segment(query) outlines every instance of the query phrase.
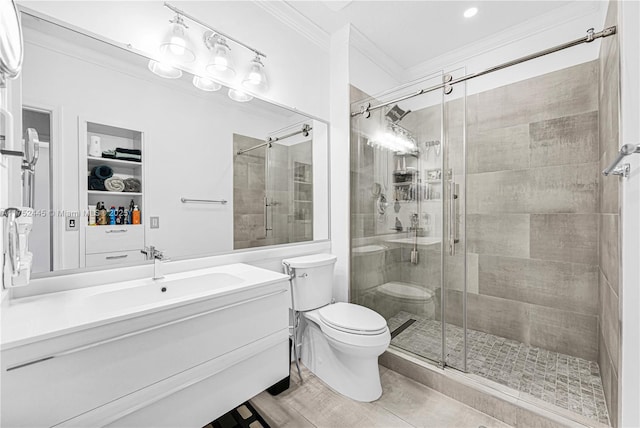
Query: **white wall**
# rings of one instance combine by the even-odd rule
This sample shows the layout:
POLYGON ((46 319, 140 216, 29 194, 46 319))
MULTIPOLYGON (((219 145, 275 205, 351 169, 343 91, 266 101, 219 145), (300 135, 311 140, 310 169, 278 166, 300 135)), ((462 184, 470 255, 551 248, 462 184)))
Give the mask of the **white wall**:
MULTIPOLYGON (((211 26, 265 53, 267 57, 264 62, 271 86, 266 98, 327 120, 329 116, 329 54, 252 2, 244 1, 177 1, 171 3, 211 26)), ((168 20, 173 17, 172 12, 162 6, 163 1, 18 1, 21 5, 124 45, 131 44, 133 48, 157 57, 158 47, 168 28, 168 20)), ((238 72, 235 82, 240 79, 252 54, 230 42, 232 53, 236 60, 238 72)), ((187 21, 194 41, 201 55, 202 60, 193 66, 200 69, 209 58, 201 41, 202 28, 187 21)))
MULTIPOLYGON (((139 76, 113 58, 102 59, 93 51, 92 60, 85 60, 82 49, 39 37, 37 32, 25 28, 26 47, 23 74, 23 101, 29 105, 56 105, 62 116, 61 136, 62 146, 60 171, 63 209, 75 211, 87 209, 79 206, 78 173, 80 167, 78 153, 78 125, 79 117, 94 122, 109 124, 144 132, 145 143, 144 154, 146 190, 142 213, 147 235, 145 243, 166 250, 168 257, 185 257, 231 251, 233 247, 233 169, 232 136, 234 132, 262 139, 271 132, 286 125, 290 119, 290 112, 282 110, 283 115, 244 107, 226 98, 224 94, 206 94, 190 86, 183 87, 155 76, 142 67, 139 76), (182 196, 201 199, 225 199, 231 202, 226 205, 186 205, 179 202, 182 196), (160 216, 160 229, 149 229, 149 216, 160 216)), ((63 232, 64 249, 62 269, 79 268, 79 231, 63 232)))
MULTIPOLYGON (((631 174, 628 180, 623 180, 622 193, 622 267, 621 320, 622 324, 620 389, 619 395, 621 402, 620 427, 640 427, 640 367, 638 363, 640 352, 640 270, 640 228, 638 221, 640 217, 640 155, 632 155, 624 160, 631 164, 631 174)), ((620 143, 640 144, 640 31, 638 25, 640 21, 640 3, 633 1, 620 1, 618 9, 621 67, 621 110, 620 143)))
POLYGON ((331 66, 330 97, 332 106, 330 119, 331 125, 330 157, 331 173, 331 231, 332 251, 337 257, 334 280, 333 295, 338 301, 348 301, 349 297, 350 234, 350 159, 349 136, 350 123, 349 110, 349 38, 350 26, 347 25, 334 33, 331 38, 331 66))

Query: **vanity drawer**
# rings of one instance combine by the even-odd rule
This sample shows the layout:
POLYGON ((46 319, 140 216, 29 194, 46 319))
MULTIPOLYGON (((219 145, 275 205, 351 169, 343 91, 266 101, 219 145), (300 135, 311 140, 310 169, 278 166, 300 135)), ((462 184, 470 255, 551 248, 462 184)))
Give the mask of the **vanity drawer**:
POLYGON ((123 263, 139 262, 145 260, 145 256, 138 250, 134 250, 130 251, 122 251, 106 253, 87 254, 85 263, 86 267, 90 267, 114 265, 119 265, 123 263))
MULTIPOLYGON (((260 294, 247 301, 226 300, 221 306, 213 302, 207 310, 115 337, 101 340, 30 361, 17 362, 12 367, 2 366, 2 405, 1 426, 51 427, 178 374, 236 350, 240 351, 251 344, 279 332, 288 332, 288 294, 285 286, 273 284, 262 289, 260 294)), ((104 424, 91 424, 87 426, 101 426, 104 424)), ((286 343, 286 333, 281 342, 286 343)))
POLYGON ((86 228, 86 254, 118 252, 133 250, 141 250, 144 246, 144 229, 142 225, 116 225, 112 226, 92 226, 86 228))

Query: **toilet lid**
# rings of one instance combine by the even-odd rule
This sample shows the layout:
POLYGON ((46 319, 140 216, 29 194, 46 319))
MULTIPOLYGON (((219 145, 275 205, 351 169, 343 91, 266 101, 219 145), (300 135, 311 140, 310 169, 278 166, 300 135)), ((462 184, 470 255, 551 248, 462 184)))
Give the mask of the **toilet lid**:
POLYGON ((319 310, 320 319, 327 325, 336 329, 354 334, 378 334, 382 333, 386 330, 387 326, 385 319, 376 312, 365 307, 353 304, 338 302, 338 303, 327 305, 319 310))

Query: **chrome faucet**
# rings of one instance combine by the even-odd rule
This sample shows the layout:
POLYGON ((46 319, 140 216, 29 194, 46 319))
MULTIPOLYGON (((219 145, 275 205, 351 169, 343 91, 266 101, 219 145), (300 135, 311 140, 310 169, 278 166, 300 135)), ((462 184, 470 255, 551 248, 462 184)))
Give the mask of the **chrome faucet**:
POLYGON ((164 253, 153 246, 145 247, 141 252, 141 253, 145 255, 147 260, 154 259, 154 269, 153 280, 158 280, 164 278, 164 276, 161 271, 162 262, 171 260, 164 256, 164 253))

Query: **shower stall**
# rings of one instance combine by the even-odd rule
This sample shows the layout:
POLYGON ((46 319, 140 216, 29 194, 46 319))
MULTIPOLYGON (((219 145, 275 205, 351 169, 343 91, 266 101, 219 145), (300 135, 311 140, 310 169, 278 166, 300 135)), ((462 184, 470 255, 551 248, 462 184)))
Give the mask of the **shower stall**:
POLYGON ((617 79, 614 72, 602 70, 615 62, 595 60, 505 85, 487 85, 482 76, 467 82, 465 69, 449 70, 373 97, 352 86, 351 159, 351 301, 371 308, 385 317, 392 333, 392 348, 434 364, 474 375, 517 396, 532 398, 608 425, 609 381, 602 372, 602 309, 598 303, 602 286, 602 245, 599 233, 603 210, 601 167, 603 147, 601 118, 618 93, 603 94, 602 88, 616 86, 601 79, 617 79))
POLYGON ((303 122, 276 132, 265 140, 238 134, 233 135, 234 162, 233 166, 234 180, 234 249, 238 249, 297 242, 310 241, 313 237, 312 126, 303 122))

